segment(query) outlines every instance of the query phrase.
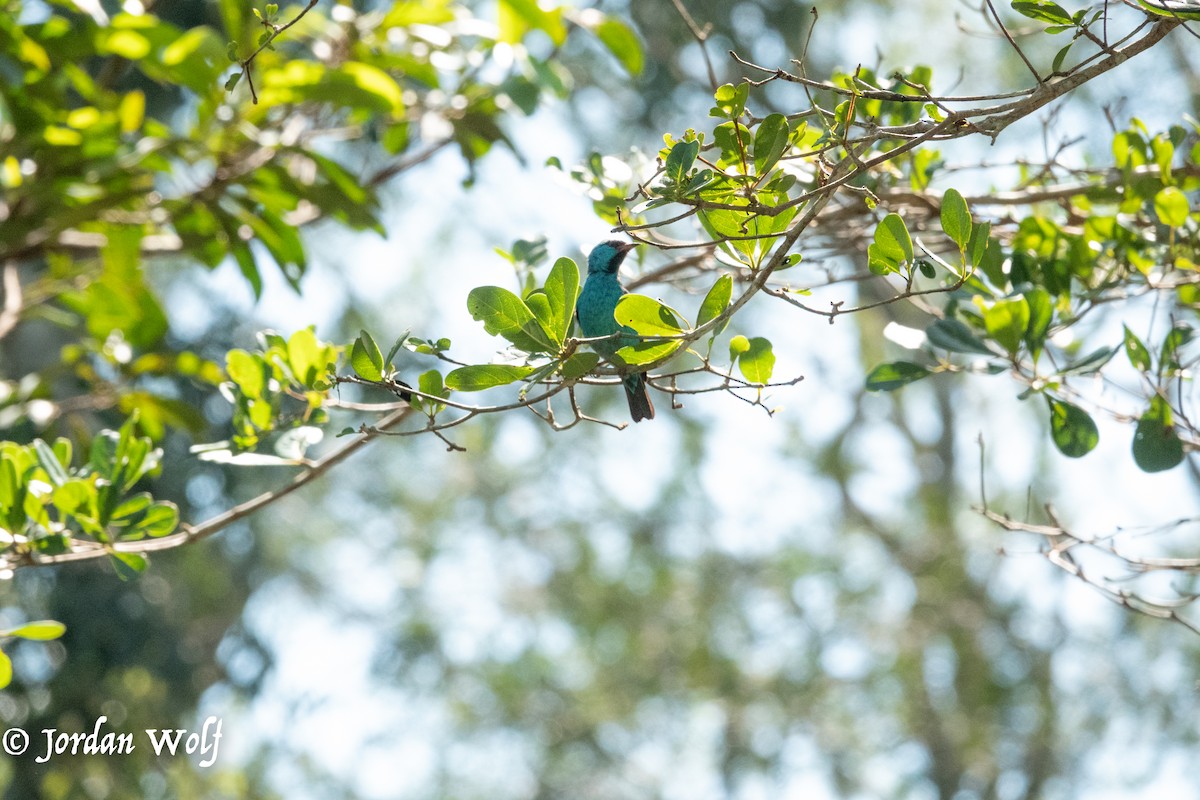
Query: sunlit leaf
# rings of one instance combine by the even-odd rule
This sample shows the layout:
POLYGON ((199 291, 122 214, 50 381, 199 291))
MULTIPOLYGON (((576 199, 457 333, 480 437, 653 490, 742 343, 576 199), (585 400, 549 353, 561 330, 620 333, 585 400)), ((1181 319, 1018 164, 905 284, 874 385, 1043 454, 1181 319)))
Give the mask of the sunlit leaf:
POLYGON ((118 576, 123 580, 131 580, 147 570, 148 561, 143 555, 131 552, 109 551, 110 560, 118 576))
POLYGON ((1059 5, 1051 0, 1032 0, 1028 1, 1016 0, 1011 4, 1014 10, 1023 15, 1032 19, 1057 25, 1073 26, 1073 17, 1059 5))
POLYGON ((66 627, 63 623, 53 620, 37 620, 6 630, 0 630, 0 637, 8 637, 21 638, 29 640, 44 641, 57 639, 65 633, 66 627))
POLYGON ((572 259, 564 257, 558 259, 552 267, 544 287, 552 319, 552 326, 549 330, 556 343, 562 344, 570 333, 577 299, 580 291, 580 277, 578 267, 572 259))
POLYGON ((1029 325, 1030 319, 1030 307, 1023 295, 999 300, 984 310, 984 320, 989 336, 1002 346, 1010 354, 1015 354, 1019 349, 1029 325))
POLYGON ((782 114, 775 113, 769 115, 760 122, 755 131, 753 152, 754 156, 755 174, 759 176, 764 176, 772 169, 786 151, 789 143, 789 128, 787 120, 782 114))
POLYGON ((667 157, 665 164, 665 172, 668 179, 675 183, 682 183, 699 152, 699 142, 695 140, 678 142, 673 145, 667 157))
POLYGON ((445 386, 458 391, 477 391, 509 384, 521 379, 534 371, 533 367, 517 365, 486 364, 482 365, 472 365, 455 369, 445 375, 445 386))
POLYGON ((643 295, 633 294, 626 294, 618 301, 614 315, 618 324, 627 325, 641 336, 670 336, 682 333, 685 329, 685 325, 674 310, 654 299, 643 295))
MULTIPOLYGON (((730 274, 722 274, 709 290, 701 304, 697 316, 697 327, 700 327, 714 319, 724 312, 728 307, 731 300, 733 280, 730 274)), ((719 334, 723 325, 714 330, 714 334, 719 334)))
POLYGON ((911 237, 903 220, 900 216, 894 213, 889 213, 878 225, 874 236, 874 240, 879 256, 893 263, 912 262, 914 253, 911 237))
POLYGON ((940 213, 940 220, 943 231, 959 246, 960 250, 966 250, 971 238, 973 227, 967 203, 960 193, 951 187, 943 195, 940 213))
POLYGON ((754 337, 747 340, 748 348, 738 356, 738 366, 743 375, 750 383, 765 384, 770 381, 776 360, 771 342, 763 337, 754 337))
POLYGON ((1154 208, 1159 221, 1170 227, 1180 227, 1186 223, 1189 215, 1189 205, 1187 197, 1184 193, 1174 186, 1168 186, 1157 192, 1154 198, 1154 208))
POLYGON ((628 25, 613 17, 606 15, 597 23, 589 26, 591 30, 630 75, 637 76, 641 74, 644 64, 644 55, 642 43, 637 35, 628 25))
POLYGON ((556 345, 542 328, 531 310, 517 295, 502 287, 485 286, 473 289, 468 295, 467 308, 473 318, 484 323, 485 330, 490 334, 502 336, 521 349, 530 352, 538 352, 557 349, 556 345))
POLYGON ((1128 326, 1124 326, 1124 345, 1127 356, 1132 366, 1143 372, 1149 371, 1151 367, 1151 358, 1148 350, 1139 337, 1130 330, 1128 326))
POLYGON ((382 354, 378 346, 369 333, 363 330, 353 344, 351 355, 351 365, 357 374, 364 379, 372 381, 380 381, 383 376, 384 362, 382 354))

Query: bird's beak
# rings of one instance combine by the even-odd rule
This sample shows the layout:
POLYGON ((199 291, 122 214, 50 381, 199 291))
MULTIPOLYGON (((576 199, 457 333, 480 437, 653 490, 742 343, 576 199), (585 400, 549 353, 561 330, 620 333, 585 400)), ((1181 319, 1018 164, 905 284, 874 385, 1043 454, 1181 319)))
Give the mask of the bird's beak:
POLYGON ((639 242, 625 242, 627 243, 622 243, 617 246, 618 250, 623 253, 630 251, 634 249, 638 246, 639 242))

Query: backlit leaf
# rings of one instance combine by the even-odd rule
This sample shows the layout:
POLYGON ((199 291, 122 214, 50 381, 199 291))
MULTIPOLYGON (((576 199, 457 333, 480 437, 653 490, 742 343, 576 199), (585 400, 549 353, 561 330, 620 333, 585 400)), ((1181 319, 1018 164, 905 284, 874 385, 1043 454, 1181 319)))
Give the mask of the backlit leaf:
POLYGON ((744 377, 752 383, 765 384, 770 381, 775 363, 775 359, 771 342, 763 337, 753 337, 748 340, 748 348, 739 356, 738 363, 739 368, 744 377))
POLYGON ((482 365, 472 365, 455 369, 445 375, 445 387, 459 391, 477 391, 509 384, 521 379, 534 371, 533 367, 519 365, 486 364, 482 365))
POLYGON ((970 241, 973 229, 970 213, 966 201, 958 191, 952 188, 944 193, 941 206, 940 219, 943 231, 959 246, 960 250, 965 251, 970 241))
POLYGON ((927 377, 931 374, 930 370, 923 366, 912 362, 899 361, 879 365, 873 369, 866 379, 866 388, 871 391, 892 391, 900 388, 908 384, 927 377))
POLYGON ((1076 406, 1052 397, 1047 397, 1050 411, 1051 435, 1057 449, 1065 455, 1072 458, 1082 457, 1096 447, 1099 437, 1096 424, 1086 412, 1076 406))
POLYGON ((1167 402, 1160 396, 1155 395, 1152 399, 1149 407, 1137 423, 1132 446, 1133 455, 1138 467, 1147 472, 1158 472, 1173 468, 1183 461, 1183 448, 1182 443, 1174 426, 1172 412, 1167 402))
POLYGON ((357 374, 364 379, 372 381, 382 380, 384 364, 382 353, 373 338, 364 329, 353 345, 351 355, 351 365, 357 374))

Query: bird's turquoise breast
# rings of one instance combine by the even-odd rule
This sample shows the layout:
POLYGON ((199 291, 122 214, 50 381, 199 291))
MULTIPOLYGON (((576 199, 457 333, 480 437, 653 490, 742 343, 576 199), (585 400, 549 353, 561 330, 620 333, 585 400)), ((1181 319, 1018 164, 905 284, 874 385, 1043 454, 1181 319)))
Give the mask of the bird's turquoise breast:
MULTIPOLYGON (((591 275, 587 280, 577 302, 577 314, 581 329, 585 337, 607 336, 617 332, 619 328, 614 317, 614 311, 623 291, 615 276, 599 276, 591 275)), ((594 348, 601 352, 614 352, 620 345, 615 341, 594 343, 594 348)))

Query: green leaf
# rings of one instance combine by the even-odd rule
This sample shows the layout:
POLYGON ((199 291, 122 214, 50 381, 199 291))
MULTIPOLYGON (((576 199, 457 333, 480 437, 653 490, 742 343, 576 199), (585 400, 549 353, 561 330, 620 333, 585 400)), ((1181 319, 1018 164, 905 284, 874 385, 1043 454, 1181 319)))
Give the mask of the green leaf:
POLYGON ((913 261, 913 247, 911 237, 903 220, 900 216, 894 213, 889 213, 877 226, 874 238, 877 254, 882 258, 892 263, 909 262, 913 261))
POLYGON ((442 397, 446 396, 445 386, 443 378, 439 370, 435 369, 431 369, 421 374, 418 379, 418 387, 421 392, 438 397, 442 397))
POLYGON ((147 493, 142 492, 134 495, 127 498, 120 503, 113 512, 111 516, 114 521, 122 521, 123 518, 136 516, 141 513, 151 505, 152 501, 152 497, 147 493))
POLYGON ((1117 352, 1117 347, 1100 347, 1087 355, 1065 366, 1058 374, 1062 376, 1093 374, 1102 368, 1117 352))
POLYGON ((1155 163, 1160 169, 1160 179, 1165 183, 1169 183, 1172 179, 1172 166, 1175 150, 1175 144, 1166 136, 1161 134, 1153 138, 1150 143, 1155 163))
MULTIPOLYGON (((786 229, 797 212, 797 207, 793 206, 774 216, 759 214, 749 207, 750 201, 739 193, 721 196, 723 202, 746 209, 707 209, 700 212, 700 220, 706 231, 715 239, 732 238, 722 244, 727 253, 753 269, 757 269, 776 241, 774 235, 786 229), (761 238, 751 239, 746 236, 756 236, 761 238)), ((755 199, 763 206, 776 206, 787 201, 786 195, 762 190, 757 193, 755 199)))
POLYGON ((337 72, 339 79, 349 78, 352 84, 375 101, 373 105, 380 110, 390 112, 393 117, 400 117, 406 111, 401 88, 388 73, 375 66, 357 61, 347 61, 339 65, 337 72))
POLYGON ((1082 457, 1096 447, 1099 437, 1097 426, 1088 413, 1076 406, 1052 397, 1047 397, 1050 413, 1051 435, 1057 449, 1065 455, 1072 458, 1082 457))
POLYGON ((482 365, 472 365, 455 369, 448 373, 445 378, 445 387, 459 391, 477 391, 513 383, 534 371, 534 367, 515 365, 486 364, 482 365))
POLYGON ((110 550, 109 553, 111 562, 119 578, 123 580, 129 580, 145 572, 148 565, 147 559, 138 553, 110 550))
POLYGON ((394 340, 394 342, 385 358, 384 362, 385 366, 390 367, 394 364, 394 357, 404 345, 408 338, 411 331, 407 330, 394 340))
POLYGON ((1169 186, 1160 190, 1154 197, 1154 206, 1155 212, 1160 222, 1170 227, 1179 227, 1184 225, 1187 221, 1189 213, 1189 205, 1186 195, 1175 186, 1169 186))
POLYGON ((996 355, 983 341, 978 338, 966 324, 955 318, 948 318, 936 321, 926 329, 926 335, 929 342, 932 346, 955 352, 989 355, 996 355))
POLYGON ((132 533, 154 538, 165 536, 175 531, 179 522, 179 509, 172 503, 163 500, 152 505, 137 523, 132 533))
POLYGON ((236 87, 240 81, 243 75, 243 71, 239 71, 230 75, 224 85, 225 92, 232 92, 236 87))
POLYGON ((773 372, 773 368, 776 360, 773 351, 771 342, 763 337, 754 337, 747 340, 748 348, 739 356, 738 363, 739 368, 744 377, 752 383, 765 384, 769 382, 773 372))
POLYGON ((684 188, 684 193, 689 195, 694 194, 715 181, 716 176, 712 169, 705 169, 698 172, 692 177, 684 188))
POLYGON ((50 482, 54 486, 61 486, 69 480, 69 474, 60 462, 52 447, 40 438, 34 440, 32 445, 36 454, 38 463, 46 473, 50 482))
POLYGON ((11 658, 0 648, 0 689, 7 687, 11 682, 13 674, 11 658))
POLYGON ((1184 322, 1176 322, 1172 329, 1164 339, 1160 349, 1159 362, 1159 367, 1162 372, 1169 375, 1177 373, 1183 368, 1179 356, 1179 350, 1192 339, 1194 332, 1190 325, 1184 322))
POLYGON ((492 335, 500 335, 519 348, 528 352, 553 351, 557 348, 527 305, 516 295, 504 288, 492 286, 474 288, 468 295, 467 308, 472 317, 484 324, 485 331, 492 335))
POLYGON ((984 320, 989 336, 1003 347, 1010 355, 1014 355, 1019 349, 1030 323, 1030 306, 1022 295, 996 301, 991 307, 984 309, 984 320))
POLYGON ((665 164, 665 173, 668 180, 676 184, 681 184, 692 166, 699 152, 700 142, 694 139, 690 141, 681 141, 674 144, 667 157, 665 164))
POLYGON ((1124 345, 1128 359, 1133 367, 1147 373, 1151 368, 1151 358, 1147 348, 1143 343, 1128 327, 1124 325, 1124 345))
POLYGON ((932 374, 926 367, 912 362, 899 361, 879 365, 873 369, 866 379, 866 388, 870 391, 893 391, 915 381, 920 380, 932 374))
MULTIPOLYGON (((436 369, 431 369, 421 374, 418 379, 418 390, 433 397, 444 398, 449 395, 449 391, 445 386, 441 373, 436 369)), ((423 397, 413 397, 413 406, 418 406, 425 413, 431 416, 435 415, 445 408, 445 404, 423 397)))
POLYGON ((615 354, 616 359, 628 367, 635 367, 644 365, 664 359, 684 346, 682 340, 669 340, 667 341, 640 341, 619 348, 615 354))
POLYGON ((766 175, 775 165, 786 151, 789 141, 789 128, 787 120, 782 114, 775 113, 769 115, 759 123, 755 132, 753 152, 754 156, 755 174, 760 177, 766 175))
POLYGON ((1056 25, 1074 26, 1074 22, 1072 16, 1060 6, 1051 0, 1031 0, 1027 2, 1016 0, 1012 4, 1013 9, 1019 13, 1032 19, 1056 25))
POLYGON ((1057 52, 1052 62, 1051 68, 1052 72, 1057 73, 1059 72, 1075 40, 1069 42, 1057 52))
POLYGON ((1034 354, 1040 353, 1053 318, 1053 304, 1049 293, 1040 288, 1033 288, 1023 294, 1029 307, 1030 319, 1025 335, 1025 340, 1034 354))
POLYGON ((736 86, 729 84, 724 84, 717 89, 714 96, 716 103, 713 116, 719 116, 732 120, 741 116, 744 111, 750 88, 748 83, 744 82, 736 86))
POLYGON ((599 354, 589 351, 581 351, 573 354, 563 362, 561 370, 564 380, 575 380, 591 372, 599 362, 599 354))
POLYGON ((726 122, 717 126, 713 131, 713 140, 721 154, 717 161, 718 166, 723 167, 741 164, 743 150, 751 140, 751 133, 749 129, 739 122, 726 122))
POLYGON ((574 317, 575 306, 580 290, 580 277, 578 267, 571 258, 561 257, 554 263, 544 287, 553 322, 549 332, 556 342, 561 345, 569 335, 574 317))
MULTIPOLYGON (((618 323, 631 329, 642 337, 675 336, 684 332, 685 324, 674 310, 654 299, 643 295, 626 294, 618 302, 614 315, 618 323)), ((617 350, 616 356, 628 366, 638 366, 650 363, 666 357, 685 345, 682 339, 656 341, 652 339, 623 346, 617 350)))
POLYGON ((960 251, 965 251, 970 241, 973 230, 973 226, 967 203, 960 193, 952 187, 944 193, 941 206, 940 217, 942 229, 959 247, 960 251))
POLYGON ((554 313, 551 309, 551 304, 544 289, 536 288, 526 294, 524 300, 526 306, 530 309, 541 328, 553 338, 553 332, 556 327, 554 313))
POLYGON ((641 75, 644 65, 644 54, 641 42, 632 29, 618 19, 605 15, 599 23, 591 27, 592 31, 631 76, 641 75))
POLYGON ((898 271, 899 267, 899 263, 888 256, 885 249, 878 244, 873 243, 868 246, 868 265, 871 272, 877 275, 886 275, 898 271))
POLYGON ((674 336, 682 333, 685 329, 676 312, 660 302, 647 296, 636 294, 626 294, 618 301, 614 314, 616 321, 621 325, 630 327, 641 336, 674 336))
POLYGON ((384 359, 378 345, 367 331, 361 330, 360 337, 356 339, 353 345, 351 355, 351 365, 358 376, 370 381, 380 381, 383 377, 384 359))
POLYGON ((540 30, 547 34, 556 46, 561 45, 566 37, 566 29, 563 20, 563 11, 560 6, 550 10, 543 9, 536 0, 500 0, 499 13, 501 40, 510 43, 520 42, 529 29, 540 30))
POLYGON ((1154 396, 1147 410, 1139 420, 1135 430, 1132 448, 1134 459, 1139 468, 1146 472, 1157 472, 1176 467, 1183 459, 1183 445, 1173 424, 1172 412, 1167 402, 1160 396, 1154 396))
POLYGON ((335 356, 334 348, 320 342, 311 327, 298 330, 289 337, 287 347, 287 357, 292 373, 304 388, 314 388, 319 381, 323 380, 328 373, 335 356))
POLYGON ((1194 10, 1187 7, 1181 8, 1179 3, 1168 6, 1167 4, 1171 0, 1138 0, 1139 5, 1144 9, 1156 15, 1180 19, 1187 19, 1191 20, 1200 19, 1200 10, 1194 10))
MULTIPOLYGON (((728 274, 722 274, 709 290, 701 304, 697 316, 697 327, 700 327, 717 317, 728 308, 732 295, 732 276, 728 274)), ((719 334, 723 324, 714 330, 714 334, 719 334)))
MULTIPOLYGON (((991 222, 986 221, 973 224, 967 249, 969 261, 972 265, 984 266, 987 253, 992 244, 990 237, 991 222)), ((994 273, 985 267, 985 274, 999 286, 1000 281, 994 277, 994 273)), ((999 275, 999 269, 994 272, 999 275)))
POLYGON ((15 628, 0 631, 0 637, 9 637, 22 638, 28 640, 45 641, 57 639, 65 633, 66 627, 63 623, 52 620, 40 620, 29 622, 15 628))

